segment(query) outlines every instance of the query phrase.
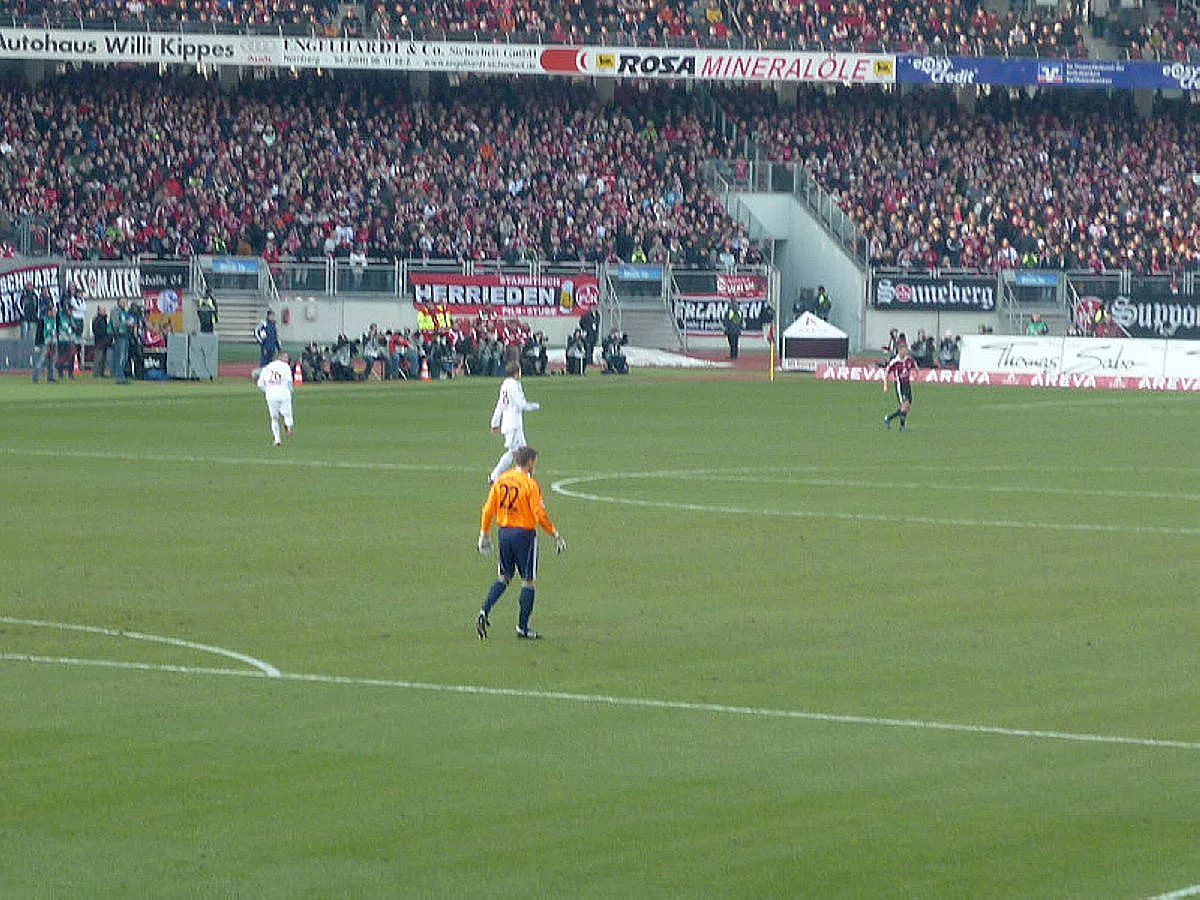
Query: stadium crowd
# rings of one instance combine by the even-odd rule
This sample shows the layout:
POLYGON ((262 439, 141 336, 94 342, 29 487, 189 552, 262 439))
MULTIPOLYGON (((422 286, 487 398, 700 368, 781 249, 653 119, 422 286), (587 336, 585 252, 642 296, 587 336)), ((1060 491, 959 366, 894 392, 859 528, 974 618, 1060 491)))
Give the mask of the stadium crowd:
POLYGON ((338 0, 2 0, 0 14, 7 20, 33 23, 50 27, 96 27, 114 24, 143 29, 154 27, 169 30, 210 31, 216 29, 234 31, 263 26, 295 33, 333 35, 344 33, 338 0))
POLYGON ((973 113, 958 105, 949 91, 919 91, 902 98, 878 90, 838 91, 836 95, 805 90, 795 108, 781 109, 768 94, 728 96, 724 101, 773 160, 802 162, 861 228, 875 264, 920 267, 1126 269, 1151 275, 1197 268, 1200 263, 1200 109, 1186 102, 1162 103, 1148 119, 1136 114, 1130 97, 1076 92, 1018 98, 1000 90, 978 98, 973 113))
POLYGON ((1063 56, 1080 54, 1083 44, 1079 18, 1074 12, 1064 15, 1022 17, 1012 13, 996 14, 978 2, 950 3, 933 0, 899 0, 886 4, 866 4, 858 0, 818 0, 812 3, 771 0, 699 0, 690 4, 681 0, 521 0, 501 2, 466 0, 430 4, 404 0, 377 0, 369 21, 371 33, 404 36, 410 32, 454 35, 463 33, 521 35, 554 43, 591 43, 687 46, 726 45, 831 50, 877 50, 1002 55, 1018 53, 1063 56))
POLYGON ((927 0, 873 4, 850 0, 811 3, 762 0, 736 0, 736 16, 747 35, 760 45, 779 47, 955 55, 1084 57, 1086 53, 1081 19, 1077 13, 1018 15, 1012 12, 998 13, 977 2, 956 3, 927 0))
POLYGON ((702 126, 692 98, 677 89, 622 90, 612 106, 601 106, 587 90, 561 81, 469 81, 439 99, 411 100, 395 80, 307 78, 245 82, 231 95, 204 78, 166 79, 140 73, 94 71, 48 80, 35 88, 9 83, 0 90, 0 215, 36 215, 49 230, 51 251, 70 258, 187 257, 196 254, 261 254, 270 261, 364 254, 370 258, 519 259, 533 255, 550 261, 674 261, 713 265, 760 261, 759 251, 701 183, 704 161, 730 152, 722 140, 702 126))
POLYGON ((520 0, 379 0, 361 5, 318 0, 2 0, 0 11, 7 18, 49 25, 73 26, 118 23, 129 26, 192 30, 281 29, 317 34, 407 38, 506 40, 570 44, 776 47, 819 50, 867 50, 974 55, 1078 56, 1085 52, 1082 36, 1083 8, 1025 14, 991 11, 981 2, 952 3, 945 0, 894 0, 885 4, 868 4, 858 0, 520 0))
POLYGON ((1159 18, 1134 24, 1118 25, 1111 37, 1112 42, 1126 49, 1127 55, 1134 59, 1159 59, 1200 61, 1200 12, 1192 3, 1164 4, 1159 18))
MULTIPOLYGON (((422 259, 671 262, 719 267, 761 261, 761 252, 703 184, 706 160, 733 157, 740 146, 720 135, 696 96, 667 86, 619 89, 613 104, 601 104, 589 88, 560 81, 467 80, 428 99, 411 99, 395 79, 309 77, 245 82, 230 94, 201 77, 174 79, 137 72, 91 71, 47 80, 35 88, 12 83, 0 87, 0 218, 34 217, 47 227, 50 251, 74 259, 211 254, 263 255, 268 261, 422 259)), ((782 107, 769 91, 745 90, 717 94, 717 100, 772 161, 803 163, 861 229, 875 264, 917 267, 1123 269, 1150 274, 1195 269, 1200 262, 1200 106, 1162 101, 1149 118, 1137 115, 1130 97, 1070 91, 1027 98, 996 90, 964 109, 948 91, 801 90, 796 103, 782 107)))

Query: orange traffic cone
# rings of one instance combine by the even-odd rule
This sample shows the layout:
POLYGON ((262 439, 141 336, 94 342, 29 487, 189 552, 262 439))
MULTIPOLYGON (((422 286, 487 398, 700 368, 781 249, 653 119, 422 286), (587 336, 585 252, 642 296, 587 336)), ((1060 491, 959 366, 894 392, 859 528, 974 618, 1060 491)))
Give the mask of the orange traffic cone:
POLYGON ((72 377, 80 375, 80 368, 79 355, 80 354, 76 353, 73 358, 73 362, 72 377))
POLYGON ((428 362, 428 358, 422 358, 419 377, 421 381, 430 381, 431 379, 428 362))
POLYGON ((304 380, 303 377, 301 364, 297 362, 294 367, 294 384, 298 385, 303 384, 304 380))

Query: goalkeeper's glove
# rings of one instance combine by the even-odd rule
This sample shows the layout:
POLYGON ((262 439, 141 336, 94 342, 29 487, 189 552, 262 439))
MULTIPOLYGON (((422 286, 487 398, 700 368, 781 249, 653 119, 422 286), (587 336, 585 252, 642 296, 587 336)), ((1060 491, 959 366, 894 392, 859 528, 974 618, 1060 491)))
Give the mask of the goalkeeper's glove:
POLYGON ((540 403, 532 402, 528 404, 527 409, 529 411, 535 411, 540 410, 540 403))
POLYGON ((478 538, 477 547, 480 554, 485 557, 491 554, 492 548, 492 540, 489 534, 485 533, 481 533, 478 538))
POLYGON ((562 554, 567 548, 567 544, 561 533, 555 532, 553 536, 555 546, 556 554, 562 554))

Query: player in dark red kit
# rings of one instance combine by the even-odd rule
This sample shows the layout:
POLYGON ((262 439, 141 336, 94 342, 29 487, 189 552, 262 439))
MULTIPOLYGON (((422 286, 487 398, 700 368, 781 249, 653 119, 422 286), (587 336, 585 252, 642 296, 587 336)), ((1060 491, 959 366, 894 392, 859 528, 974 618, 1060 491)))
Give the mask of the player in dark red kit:
POLYGON ((893 419, 900 418, 900 431, 905 431, 907 418, 912 402, 911 376, 920 368, 910 354, 906 340, 901 339, 898 343, 895 357, 889 362, 886 369, 883 390, 887 393, 889 380, 894 378, 899 405, 895 411, 884 417, 884 423, 890 430, 893 419))

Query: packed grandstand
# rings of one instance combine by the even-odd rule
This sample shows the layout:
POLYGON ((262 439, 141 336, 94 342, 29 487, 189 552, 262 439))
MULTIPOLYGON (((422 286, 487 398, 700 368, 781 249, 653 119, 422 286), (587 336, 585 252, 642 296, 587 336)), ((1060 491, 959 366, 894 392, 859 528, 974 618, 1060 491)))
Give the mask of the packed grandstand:
POLYGON ((502 0, 379 0, 361 5, 320 0, 2 0, 0 13, 7 22, 58 27, 98 27, 116 25, 206 31, 242 30, 399 38, 527 41, 536 43, 659 46, 728 46, 809 50, 910 52, 969 55, 1065 57, 1086 56, 1085 28, 1103 32, 1124 57, 1193 59, 1200 32, 1193 4, 1165 5, 1156 17, 1119 15, 1086 0, 1046 5, 918 0, 866 3, 856 0, 502 0))
POLYGON ((965 107, 945 90, 799 88, 793 103, 760 88, 701 91, 661 84, 620 87, 605 101, 589 85, 558 79, 521 80, 473 77, 445 81, 418 97, 393 75, 285 75, 220 86, 217 79, 108 69, 56 75, 33 85, 11 80, 0 91, 5 130, 0 146, 0 212, 8 222, 35 221, 50 253, 72 259, 240 254, 306 261, 359 253, 376 260, 415 259, 675 262, 711 267, 762 261, 761 251, 710 190, 705 169, 710 161, 771 160, 809 170, 864 233, 872 263, 911 267, 1125 269, 1152 274, 1194 269, 1200 260, 1200 107, 1183 100, 1161 101, 1143 118, 1126 95, 1068 91, 1034 96, 996 90, 965 107))

